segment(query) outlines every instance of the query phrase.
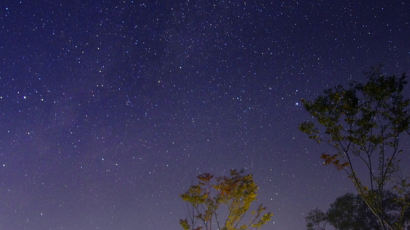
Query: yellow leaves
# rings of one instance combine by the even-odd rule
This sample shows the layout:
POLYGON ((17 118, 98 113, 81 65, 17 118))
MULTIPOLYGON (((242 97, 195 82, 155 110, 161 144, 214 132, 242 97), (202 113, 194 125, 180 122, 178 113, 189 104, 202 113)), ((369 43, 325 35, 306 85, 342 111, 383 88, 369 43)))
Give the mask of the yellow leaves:
POLYGON ((256 223, 252 224, 252 227, 257 228, 259 228, 268 222, 272 219, 273 215, 273 214, 269 212, 263 215, 262 216, 256 223))
POLYGON ((224 221, 220 222, 222 229, 231 230, 248 229, 252 226, 258 228, 267 222, 273 214, 269 213, 262 215, 266 210, 265 206, 260 205, 256 211, 254 211, 256 217, 252 223, 239 225, 241 221, 250 208, 251 204, 256 200, 257 196, 258 187, 254 181, 252 174, 244 175, 243 171, 231 170, 230 176, 220 177, 215 177, 208 173, 202 174, 198 176, 198 183, 191 186, 185 193, 181 195, 182 199, 192 205, 194 213, 194 222, 191 227, 186 220, 181 220, 180 223, 183 228, 196 229, 195 227, 204 227, 204 229, 210 229, 210 225, 214 219, 218 213, 218 209, 223 205, 229 210, 229 214, 224 221))
POLYGON ((210 182, 210 181, 213 177, 214 176, 208 173, 204 173, 202 174, 197 176, 198 179, 203 182, 210 182))
POLYGON ((188 223, 187 219, 180 219, 179 224, 180 222, 180 224, 183 229, 184 230, 190 230, 190 225, 188 223))
POLYGON ((188 190, 188 191, 181 195, 181 197, 183 200, 193 204, 195 206, 196 206, 205 202, 208 197, 208 193, 205 193, 199 185, 192 185, 188 190))

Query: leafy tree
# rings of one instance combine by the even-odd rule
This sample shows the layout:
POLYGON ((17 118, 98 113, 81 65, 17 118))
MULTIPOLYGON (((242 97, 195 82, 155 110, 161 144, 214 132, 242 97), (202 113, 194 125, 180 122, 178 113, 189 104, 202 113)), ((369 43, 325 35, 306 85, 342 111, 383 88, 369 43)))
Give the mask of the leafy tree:
POLYGON ((327 219, 327 215, 322 210, 318 209, 313 209, 315 210, 311 210, 306 217, 307 227, 308 230, 324 230, 326 229, 327 219))
POLYGON ((242 171, 231 170, 229 177, 215 177, 208 173, 197 175, 198 183, 191 186, 181 197, 184 201, 188 202, 190 209, 190 214, 188 218, 180 220, 180 224, 184 230, 210 230, 214 229, 223 230, 239 230, 258 229, 272 219, 272 212, 265 212, 266 208, 262 204, 255 210, 247 221, 245 216, 249 210, 252 203, 256 200, 257 196, 258 187, 255 183, 252 174, 244 175, 242 171), (221 218, 222 215, 226 218, 221 218))
MULTIPOLYGON (((307 226, 307 230, 325 230, 327 225, 328 224, 339 230, 380 230, 381 228, 377 223, 377 219, 371 212, 363 201, 360 196, 349 193, 336 199, 331 205, 327 212, 324 212, 318 209, 311 210, 306 218, 307 226)), ((401 205, 397 202, 397 198, 395 194, 391 192, 385 192, 385 203, 389 205, 386 206, 386 217, 391 222, 397 221, 400 217, 401 205)), ((410 211, 407 211, 404 216, 402 226, 408 228, 410 225, 410 211)))
MULTIPOLYGON (((398 169, 399 156, 402 152, 399 144, 401 135, 409 132, 409 126, 410 116, 408 112, 409 100, 403 97, 403 90, 406 84, 405 73, 400 77, 383 75, 377 67, 366 73, 368 80, 365 84, 354 82, 348 87, 339 86, 327 90, 313 101, 302 100, 305 109, 312 115, 313 121, 306 121, 300 124, 300 130, 319 143, 326 142, 334 148, 335 152, 331 154, 321 154, 325 165, 334 165, 337 169, 345 171, 354 184, 356 189, 365 203, 377 219, 382 229, 403 229, 400 219, 395 222, 389 222, 385 212, 386 205, 383 192, 393 180, 393 175, 398 169), (359 171, 363 172, 364 168, 366 177, 361 177, 359 171)), ((404 196, 409 187, 409 183, 404 179, 394 187, 400 196, 398 198, 402 203, 402 216, 409 206, 404 196)))

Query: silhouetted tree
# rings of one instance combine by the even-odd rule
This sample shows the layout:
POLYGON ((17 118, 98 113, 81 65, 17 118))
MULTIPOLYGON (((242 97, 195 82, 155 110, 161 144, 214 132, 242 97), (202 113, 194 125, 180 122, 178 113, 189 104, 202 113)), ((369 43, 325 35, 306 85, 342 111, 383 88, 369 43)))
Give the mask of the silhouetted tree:
POLYGON ((244 175, 242 171, 230 170, 230 177, 215 177, 208 173, 202 174, 197 177, 198 183, 193 185, 181 196, 183 200, 189 203, 190 211, 189 218, 180 220, 180 224, 184 230, 210 230, 214 229, 223 230, 239 230, 258 229, 272 219, 272 213, 266 211, 266 209, 261 203, 255 211, 252 211, 251 217, 245 218, 245 216, 249 210, 252 203, 256 200, 257 196, 258 187, 255 183, 251 174, 244 175))
MULTIPOLYGON (((409 99, 404 98, 403 93, 404 86, 406 85, 405 74, 400 77, 383 75, 378 67, 367 73, 368 81, 363 84, 355 82, 351 83, 349 87, 338 86, 332 89, 326 90, 323 95, 312 101, 301 100, 305 108, 315 120, 303 122, 300 126, 300 130, 319 143, 326 142, 336 149, 334 154, 321 154, 325 165, 333 164, 337 169, 345 171, 354 184, 357 191, 370 210, 376 217, 382 229, 403 229, 400 219, 393 223, 389 221, 384 210, 386 205, 383 192, 388 184, 392 179, 393 174, 398 170, 398 164, 399 156, 402 152, 399 145, 401 135, 409 131, 410 116, 408 112, 409 99), (361 178, 358 173, 358 168, 367 170, 367 178, 361 178)), ((398 198, 401 202, 403 215, 409 205, 405 198, 410 184, 405 179, 395 184, 394 189, 399 194, 398 198)))
MULTIPOLYGON (((378 224, 377 219, 360 197, 360 196, 349 193, 336 199, 336 201, 331 204, 327 212, 317 209, 311 210, 306 217, 307 229, 310 230, 325 230, 328 224, 338 230, 380 230, 381 226, 378 224)), ((401 204, 397 203, 397 196, 391 192, 385 192, 384 196, 386 205, 385 207, 386 219, 390 222, 397 222, 400 217, 401 208, 401 204)), ((405 228, 410 226, 410 211, 407 211, 404 215, 402 226, 405 228)))
POLYGON ((327 221, 327 215, 322 210, 318 209, 314 209, 309 212, 305 219, 307 223, 307 229, 310 230, 325 230, 328 222, 327 221))

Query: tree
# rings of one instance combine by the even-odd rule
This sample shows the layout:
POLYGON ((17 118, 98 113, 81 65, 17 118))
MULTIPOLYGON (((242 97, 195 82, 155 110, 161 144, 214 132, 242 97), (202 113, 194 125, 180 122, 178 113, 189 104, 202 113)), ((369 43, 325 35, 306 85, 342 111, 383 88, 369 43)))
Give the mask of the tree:
POLYGON ((324 230, 326 229, 327 219, 327 215, 322 210, 318 209, 314 209, 309 212, 305 219, 307 223, 307 229, 310 230, 324 230))
MULTIPOLYGON (((339 230, 380 230, 381 228, 377 223, 377 219, 371 212, 363 201, 360 196, 349 193, 337 198, 330 206, 326 213, 318 209, 311 210, 306 218, 307 226, 307 230, 325 230, 327 224, 328 224, 339 230)), ((397 198, 395 194, 391 192, 385 192, 385 203, 390 205, 386 205, 386 217, 391 222, 395 222, 400 216, 401 204, 397 203, 397 198)), ((408 228, 410 225, 410 211, 407 211, 404 216, 403 222, 404 220, 403 226, 408 228)))
MULTIPOLYGON (((385 212, 384 191, 393 179, 394 173, 398 171, 399 155, 403 152, 400 148, 399 142, 402 135, 409 132, 409 125, 410 117, 408 111, 409 99, 404 98, 403 93, 404 86, 406 85, 405 74, 400 77, 393 76, 386 76, 380 72, 380 68, 375 68, 366 74, 369 79, 365 84, 354 82, 348 87, 338 86, 332 89, 325 90, 324 94, 312 101, 302 100, 305 110, 311 114, 313 121, 306 121, 300 124, 300 130, 319 143, 326 142, 334 148, 335 152, 331 154, 321 154, 325 165, 334 165, 337 169, 345 171, 354 184, 356 189, 365 203, 377 219, 382 229, 403 229, 400 219, 393 223, 388 221, 385 212), (362 171, 366 171, 366 177, 360 176, 362 171)), ((398 199, 402 201, 402 215, 410 205, 404 197, 409 187, 406 178, 393 186, 399 195, 398 199)))
POLYGON ((188 202, 190 209, 190 214, 188 218, 180 220, 180 224, 184 230, 210 230, 214 229, 223 230, 239 230, 258 229, 272 219, 272 212, 266 212, 266 208, 261 203, 256 210, 252 212, 252 216, 245 221, 245 216, 249 210, 252 203, 256 200, 257 196, 258 187, 255 183, 252 174, 244 175, 242 171, 231 170, 229 177, 215 177, 208 173, 197 175, 198 183, 191 186, 181 197, 184 201, 188 202), (226 218, 221 218, 222 215, 226 218), (246 225, 244 222, 249 222, 246 225))

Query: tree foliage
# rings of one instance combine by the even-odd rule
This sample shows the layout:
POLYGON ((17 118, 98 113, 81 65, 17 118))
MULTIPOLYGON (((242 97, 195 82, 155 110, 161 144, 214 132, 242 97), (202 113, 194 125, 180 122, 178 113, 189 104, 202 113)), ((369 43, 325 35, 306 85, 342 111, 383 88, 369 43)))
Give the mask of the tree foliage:
POLYGON ((208 173, 197 175, 198 183, 191 186, 181 197, 184 201, 188 202, 190 209, 190 214, 188 218, 180 220, 180 224, 184 230, 210 230, 214 229, 227 230, 239 230, 258 229, 272 219, 272 212, 266 212, 266 208, 261 203, 257 209, 251 212, 251 215, 247 220, 245 216, 248 212, 252 203, 256 200, 257 196, 258 187, 255 183, 252 174, 244 175, 242 171, 230 170, 230 176, 216 177, 208 173))
MULTIPOLYGON (((331 204, 329 209, 325 213, 321 210, 317 209, 310 211, 306 218, 307 226, 307 230, 324 230, 328 224, 339 230, 379 230, 382 228, 377 224, 378 220, 371 212, 363 201, 360 196, 349 193, 338 198, 331 204)), ((390 222, 396 222, 400 218, 401 204, 397 202, 397 196, 391 192, 385 192, 384 201, 387 204, 385 208, 386 214, 386 218, 390 222)), ((408 210, 404 215, 402 226, 405 227, 410 227, 410 211, 408 210)))
MULTIPOLYGON (((383 229, 403 229, 399 221, 393 223, 388 221, 385 212, 384 194, 383 192, 393 179, 393 175, 398 169, 399 155, 403 153, 399 144, 401 135, 409 132, 409 126, 410 116, 408 112, 409 99, 403 97, 403 90, 407 82, 405 74, 400 77, 393 76, 387 76, 381 73, 379 68, 375 68, 366 74, 369 79, 365 84, 354 82, 348 87, 339 86, 327 90, 313 101, 302 100, 305 110, 311 114, 313 121, 306 121, 300 124, 300 130, 308 135, 312 139, 319 143, 326 142, 336 149, 334 153, 326 153, 321 156, 325 165, 333 165, 339 170, 344 170, 352 181, 363 200, 377 218, 383 229), (359 171, 363 171, 367 172, 365 178, 360 176, 359 171)), ((402 202, 403 214, 410 204, 405 202, 404 195, 410 186, 404 179, 394 187, 398 193, 402 202)))
POLYGON ((305 219, 307 223, 307 225, 306 225, 308 230, 324 230, 326 229, 327 219, 327 215, 322 210, 318 209, 314 209, 309 212, 305 219))

